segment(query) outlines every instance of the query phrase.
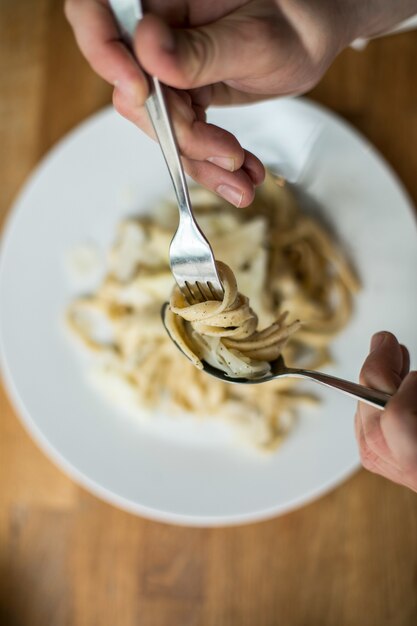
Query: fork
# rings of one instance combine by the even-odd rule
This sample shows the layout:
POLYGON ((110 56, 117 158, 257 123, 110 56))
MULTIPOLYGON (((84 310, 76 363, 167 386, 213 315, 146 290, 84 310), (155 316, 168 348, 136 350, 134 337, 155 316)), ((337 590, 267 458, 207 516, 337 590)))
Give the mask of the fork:
MULTIPOLYGON (((221 300, 223 296, 223 289, 216 266, 213 252, 209 243, 197 223, 192 210, 188 189, 170 116, 166 103, 162 86, 158 79, 152 76, 150 80, 150 94, 146 102, 146 108, 162 151, 173 184, 179 211, 179 224, 170 246, 170 267, 176 282, 189 303, 194 303, 212 299, 221 300)), ((110 4, 123 39, 133 53, 133 39, 136 27, 143 14, 140 0, 110 0, 110 4)))

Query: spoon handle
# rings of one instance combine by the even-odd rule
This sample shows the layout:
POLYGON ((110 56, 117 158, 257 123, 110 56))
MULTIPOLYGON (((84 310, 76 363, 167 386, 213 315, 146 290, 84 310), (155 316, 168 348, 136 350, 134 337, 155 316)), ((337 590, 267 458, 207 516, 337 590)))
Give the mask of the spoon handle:
POLYGON ((288 368, 285 374, 293 377, 311 379, 327 387, 331 387, 338 390, 347 395, 380 409, 383 409, 391 397, 391 395, 380 391, 371 389, 356 383, 341 379, 331 375, 316 371, 288 368))

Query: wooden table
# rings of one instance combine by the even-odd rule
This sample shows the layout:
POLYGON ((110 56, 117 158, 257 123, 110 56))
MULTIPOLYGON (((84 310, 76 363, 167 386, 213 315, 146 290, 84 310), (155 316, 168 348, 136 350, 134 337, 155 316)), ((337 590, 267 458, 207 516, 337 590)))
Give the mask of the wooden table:
MULTIPOLYGON (((335 491, 305 508, 272 521, 243 527, 210 530, 181 528, 143 520, 106 505, 77 486, 48 461, 27 436, 3 392, 0 401, 0 624, 6 626, 175 626, 311 626, 409 626, 417 624, 417 495, 362 470, 335 491)), ((0 15, 0 212, 4 218, 15 195, 31 169, 56 140, 87 116, 110 101, 110 89, 90 71, 77 49, 62 13, 61 3, 53 0, 2 0, 0 15)), ((368 136, 392 164, 417 202, 417 32, 373 42, 364 52, 344 51, 312 96, 341 114, 368 136)))

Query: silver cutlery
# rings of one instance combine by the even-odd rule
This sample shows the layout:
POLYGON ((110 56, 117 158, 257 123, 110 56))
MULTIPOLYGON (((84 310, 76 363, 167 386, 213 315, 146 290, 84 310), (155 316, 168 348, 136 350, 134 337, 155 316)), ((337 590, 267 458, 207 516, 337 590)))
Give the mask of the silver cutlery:
MULTIPOLYGON (((196 222, 192 209, 187 185, 171 120, 164 96, 163 87, 158 79, 152 75, 149 79, 150 87, 150 94, 146 102, 146 107, 161 148, 173 184, 179 211, 179 224, 170 246, 170 262, 171 270, 176 282, 187 299, 191 303, 206 300, 222 300, 223 288, 217 270, 211 246, 196 222)), ((109 0, 123 39, 133 53, 133 38, 138 23, 143 16, 140 0, 109 0)))
MULTIPOLYGON (((224 372, 203 361, 204 372, 224 382, 234 384, 259 384, 286 377, 307 379, 328 387, 335 389, 344 394, 366 403, 379 409, 383 409, 391 397, 389 394, 360 385, 331 375, 316 371, 289 367, 286 366, 283 357, 281 356, 270 363, 271 369, 270 373, 258 378, 233 378, 229 376, 224 372)), ((178 349, 183 352, 170 334, 165 325, 165 310, 169 306, 166 302, 162 307, 161 312, 161 317, 168 334, 178 349)))

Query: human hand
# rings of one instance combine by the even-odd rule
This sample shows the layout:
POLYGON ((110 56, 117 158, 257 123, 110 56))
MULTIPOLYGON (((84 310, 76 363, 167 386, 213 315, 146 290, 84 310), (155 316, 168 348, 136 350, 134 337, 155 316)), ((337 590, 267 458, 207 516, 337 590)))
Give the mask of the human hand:
POLYGON ((363 403, 359 403, 355 419, 355 430, 363 466, 370 471, 381 475, 395 482, 417 491, 417 371, 409 372, 410 359, 407 348, 399 344, 395 336, 388 332, 380 332, 373 336, 371 343, 371 351, 364 364, 360 376, 360 383, 394 395, 383 412, 363 403))
MULTIPOLYGON (((253 0, 213 0, 209 3, 198 0, 150 0, 146 4, 147 13, 137 28, 134 50, 141 67, 170 87, 167 96, 185 169, 194 179, 238 206, 248 206, 253 199, 254 187, 262 182, 265 170, 258 159, 243 148, 232 134, 206 122, 205 111, 209 105, 244 103, 279 95, 305 92, 317 83, 336 55, 355 38, 389 26, 412 12, 417 0, 404 0, 400 3, 388 3, 384 0, 253 0)), ((65 12, 74 30, 79 47, 95 71, 114 86, 113 103, 118 111, 151 136, 153 132, 144 105, 148 92, 148 84, 142 71, 122 42, 107 0, 66 0, 65 12)))
MULTIPOLYGON (((139 24, 135 39, 135 52, 141 66, 169 86, 167 97, 186 171, 197 181, 216 192, 237 206, 247 206, 253 199, 254 187, 263 181, 264 168, 258 159, 243 148, 232 134, 206 122, 205 110, 211 104, 231 104, 248 102, 271 96, 304 91, 314 85, 340 49, 349 42, 350 35, 335 29, 332 2, 313 1, 307 9, 300 3, 289 3, 285 10, 272 0, 224 0, 217 2, 151 0, 146 7, 157 15, 147 14, 139 24)), ((79 47, 95 71, 115 86, 113 100, 115 108, 152 137, 153 131, 144 106, 149 88, 144 74, 123 44, 107 0, 67 0, 65 7, 67 16, 74 30, 79 47)))

